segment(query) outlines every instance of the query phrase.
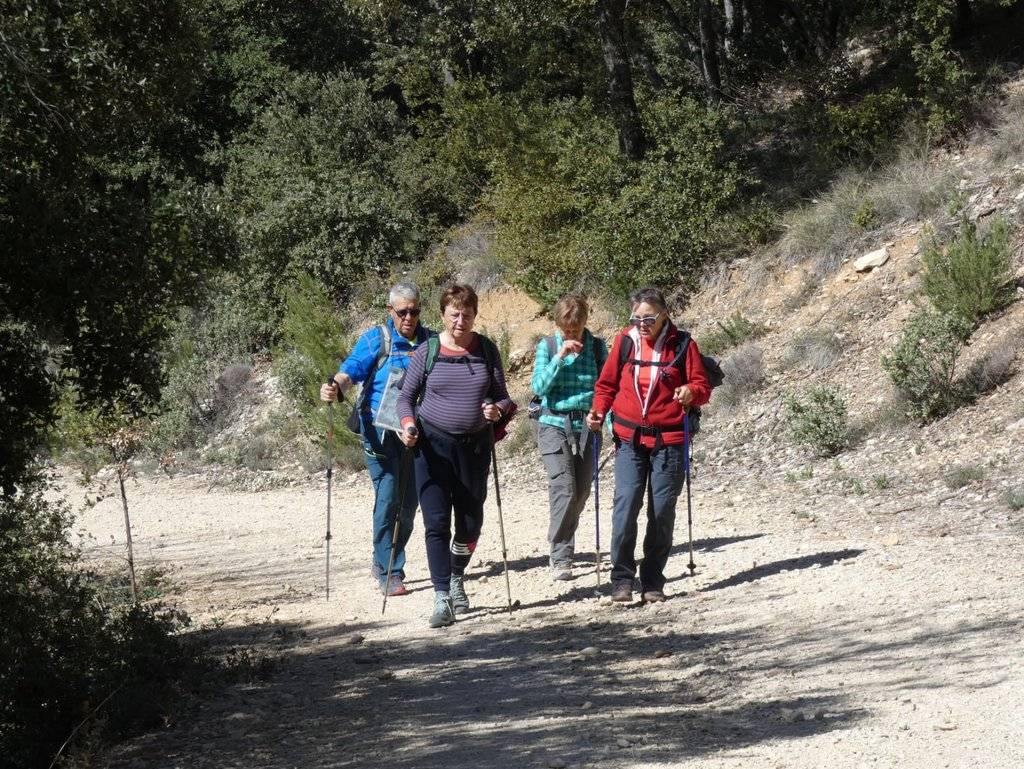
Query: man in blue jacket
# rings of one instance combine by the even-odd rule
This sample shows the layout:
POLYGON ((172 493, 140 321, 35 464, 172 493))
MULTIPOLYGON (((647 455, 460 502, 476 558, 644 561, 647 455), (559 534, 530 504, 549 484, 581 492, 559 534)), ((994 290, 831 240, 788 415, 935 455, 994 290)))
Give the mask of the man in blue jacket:
POLYGON ((413 284, 402 282, 391 287, 388 298, 388 317, 386 322, 363 333, 333 379, 335 384, 321 386, 321 399, 330 402, 357 383, 363 383, 363 390, 356 402, 365 459, 374 487, 372 575, 382 591, 391 596, 406 595, 404 583, 405 547, 412 533, 417 499, 410 466, 402 467, 403 446, 391 430, 375 427, 374 422, 388 422, 387 415, 379 413, 390 378, 392 387, 398 386, 414 350, 433 333, 418 322, 421 310, 419 289, 413 284), (387 574, 396 514, 400 518, 391 573, 387 574))

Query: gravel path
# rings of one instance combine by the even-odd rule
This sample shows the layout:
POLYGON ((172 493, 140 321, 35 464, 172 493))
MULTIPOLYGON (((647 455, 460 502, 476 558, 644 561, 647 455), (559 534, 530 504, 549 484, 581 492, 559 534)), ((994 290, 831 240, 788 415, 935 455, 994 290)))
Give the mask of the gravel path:
MULTIPOLYGON (((231 686, 163 730, 119 746, 106 760, 110 767, 268 767, 511 768, 546 767, 783 767, 1018 768, 1024 765, 1021 532, 1015 529, 884 541, 868 526, 831 525, 829 506, 802 517, 792 516, 793 502, 736 482, 712 494, 695 485, 698 574, 687 577, 685 507, 681 507, 668 571, 671 600, 658 607, 614 607, 594 596, 592 509, 580 527, 576 580, 552 584, 546 569, 546 490, 533 465, 508 465, 502 490, 513 593, 522 606, 510 617, 506 609, 493 495, 469 586, 474 611, 451 628, 434 632, 425 625, 431 602, 420 521, 409 550, 409 596, 390 600, 385 617, 369 576, 369 484, 362 475, 340 481, 335 490, 331 600, 324 601, 324 489, 322 476, 300 486, 257 493, 210 491, 200 478, 146 479, 130 490, 139 561, 169 569, 177 600, 198 622, 275 654, 280 664, 267 681, 231 686)), ((110 498, 83 514, 80 528, 97 543, 123 540, 120 505, 110 498)), ((610 472, 603 492, 602 537, 610 534, 610 472)))

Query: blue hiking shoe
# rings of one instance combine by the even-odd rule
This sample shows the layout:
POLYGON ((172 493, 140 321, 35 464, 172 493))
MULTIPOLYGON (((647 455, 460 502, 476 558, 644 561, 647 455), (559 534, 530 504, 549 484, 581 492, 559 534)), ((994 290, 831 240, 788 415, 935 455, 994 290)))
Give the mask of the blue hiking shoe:
POLYGON ((450 578, 450 589, 449 594, 453 608, 454 614, 466 614, 470 609, 470 604, 469 599, 464 587, 464 575, 453 575, 450 578))
POLYGON ((434 608, 432 614, 429 619, 429 625, 433 628, 438 628, 452 625, 455 621, 455 613, 449 593, 443 592, 435 592, 434 608))

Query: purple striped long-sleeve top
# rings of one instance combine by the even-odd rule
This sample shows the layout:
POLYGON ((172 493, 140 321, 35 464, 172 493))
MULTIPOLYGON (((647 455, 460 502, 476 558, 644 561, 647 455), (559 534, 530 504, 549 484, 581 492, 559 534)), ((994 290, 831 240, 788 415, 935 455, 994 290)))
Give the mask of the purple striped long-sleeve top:
POLYGON ((424 376, 428 345, 424 344, 417 349, 409 364, 398 402, 398 414, 404 427, 415 418, 420 391, 425 389, 418 411, 419 416, 443 431, 453 434, 471 434, 480 431, 487 423, 482 412, 483 400, 490 395, 503 413, 507 413, 512 404, 508 394, 502 362, 499 355, 495 355, 492 375, 488 376, 480 336, 476 334, 467 353, 456 353, 442 346, 429 377, 424 376))

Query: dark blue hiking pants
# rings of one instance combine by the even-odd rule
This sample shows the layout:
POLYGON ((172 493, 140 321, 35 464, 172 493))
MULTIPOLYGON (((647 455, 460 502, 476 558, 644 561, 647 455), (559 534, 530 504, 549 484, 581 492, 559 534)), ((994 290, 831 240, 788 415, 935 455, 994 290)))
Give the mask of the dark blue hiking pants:
POLYGON ((449 591, 450 575, 463 573, 471 558, 481 531, 490 460, 489 432, 485 431, 469 436, 452 436, 424 422, 415 460, 416 481, 424 525, 428 565, 435 591, 449 591))
POLYGON ((664 571, 672 545, 677 499, 684 484, 684 445, 664 446, 656 451, 622 441, 618 447, 615 459, 615 487, 613 509, 611 552, 612 567, 611 578, 613 583, 633 580, 637 570, 635 555, 639 512, 647 497, 648 480, 650 476, 653 503, 649 512, 643 544, 643 560, 640 566, 641 590, 662 590, 665 582, 664 571))

